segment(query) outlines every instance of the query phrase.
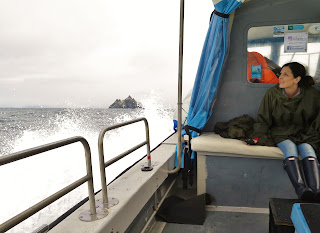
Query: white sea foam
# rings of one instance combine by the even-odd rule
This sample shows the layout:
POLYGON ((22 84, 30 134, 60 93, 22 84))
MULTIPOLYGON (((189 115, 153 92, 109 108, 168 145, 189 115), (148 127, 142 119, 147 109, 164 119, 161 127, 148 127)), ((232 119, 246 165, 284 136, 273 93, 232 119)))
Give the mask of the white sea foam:
MULTIPOLYGON (((1 184, 2 188, 0 202, 1 209, 0 213, 0 223, 5 221, 82 177, 86 175, 86 168, 84 151, 80 142, 71 145, 40 154, 14 163, 4 165, 0 167, 1 184)), ((91 149, 94 181, 94 188, 96 192, 101 189, 98 155, 98 138, 100 127, 92 126, 94 118, 109 117, 96 110, 94 117, 84 113, 79 115, 76 111, 69 109, 66 114, 57 114, 50 122, 43 125, 39 122, 37 129, 25 129, 11 144, 11 153, 33 147, 75 136, 82 136, 88 140, 91 149)), ((109 116, 110 119, 105 119, 112 125, 145 116, 149 122, 151 147, 152 149, 173 132, 172 127, 172 116, 173 112, 163 107, 156 98, 147 97, 142 102, 144 109, 124 112, 120 115, 109 116)), ((72 192, 10 230, 9 233, 30 232, 43 224, 48 224, 84 198, 88 196, 87 185, 85 184, 72 192)), ((143 121, 120 129, 107 132, 104 138, 104 146, 105 162, 145 140, 145 131, 143 121)), ((120 173, 146 154, 146 146, 112 165, 106 169, 107 177, 107 183, 111 181, 120 173)))

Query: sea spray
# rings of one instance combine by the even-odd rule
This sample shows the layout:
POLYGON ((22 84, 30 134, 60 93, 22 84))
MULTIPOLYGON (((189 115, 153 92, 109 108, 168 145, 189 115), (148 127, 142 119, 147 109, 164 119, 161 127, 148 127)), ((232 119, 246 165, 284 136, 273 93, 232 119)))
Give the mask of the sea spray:
MULTIPOLYGON (((173 132, 172 127, 172 110, 166 108, 155 100, 148 97, 141 101, 143 108, 134 110, 120 109, 32 109, 11 111, 8 121, 11 115, 15 115, 16 122, 20 125, 14 129, 15 135, 1 134, 2 140, 12 143, 5 149, 10 153, 75 136, 82 136, 88 140, 91 149, 95 191, 101 190, 98 154, 98 135, 102 128, 141 117, 147 118, 150 129, 151 148, 155 147, 164 139, 173 132)), ((80 142, 38 155, 10 164, 0 167, 0 175, 3 181, 3 187, 0 200, 1 209, 0 222, 3 222, 66 186, 85 175, 86 171, 84 151, 80 142)), ((67 210, 83 199, 88 196, 87 185, 84 184, 67 195, 15 227, 10 232, 29 232, 42 225, 50 223, 67 210)), ((104 140, 105 162, 145 140, 145 131, 143 121, 106 133, 104 140)), ((112 181, 116 176, 146 154, 145 146, 105 169, 108 183, 112 181)), ((9 127, 13 129, 14 120, 9 127)), ((1 125, 2 129, 9 126, 1 125)), ((0 132, 7 132, 5 129, 0 132)))

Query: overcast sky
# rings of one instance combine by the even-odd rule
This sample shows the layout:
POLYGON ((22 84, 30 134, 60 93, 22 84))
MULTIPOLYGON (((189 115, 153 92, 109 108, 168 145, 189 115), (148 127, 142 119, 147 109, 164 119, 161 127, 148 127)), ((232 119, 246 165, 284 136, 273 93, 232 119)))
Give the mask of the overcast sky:
MULTIPOLYGON (((117 98, 123 99, 130 95, 139 101, 153 94, 158 96, 165 102, 174 106, 177 100, 178 53, 179 45, 179 18, 180 0, 122 0, 94 0, 0 0, 0 107, 50 106, 55 107, 107 107, 117 98)), ((203 44, 209 24, 209 18, 213 8, 212 0, 185 0, 184 78, 183 85, 184 94, 192 88, 203 44)))

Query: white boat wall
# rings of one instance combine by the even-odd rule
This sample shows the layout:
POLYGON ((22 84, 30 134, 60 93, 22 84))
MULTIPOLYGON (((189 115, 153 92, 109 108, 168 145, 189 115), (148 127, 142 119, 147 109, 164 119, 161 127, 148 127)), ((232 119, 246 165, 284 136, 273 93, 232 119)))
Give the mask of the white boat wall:
MULTIPOLYGON (((78 233, 105 232, 111 233, 148 232, 225 232, 268 232, 269 224, 269 198, 282 198, 295 199, 296 195, 287 175, 282 168, 283 155, 279 148, 262 146, 247 146, 241 140, 223 138, 213 132, 214 125, 218 122, 225 122, 242 115, 247 114, 254 118, 258 110, 261 100, 265 93, 275 83, 253 82, 248 78, 247 65, 248 52, 258 52, 269 60, 269 67, 272 71, 271 63, 276 65, 275 69, 289 61, 298 61, 308 66, 312 76, 317 80, 320 76, 320 30, 320 0, 247 0, 230 16, 230 46, 229 53, 225 61, 214 98, 213 113, 203 130, 200 136, 191 140, 191 149, 197 152, 195 184, 187 189, 181 189, 181 176, 180 172, 173 174, 176 146, 181 137, 179 133, 170 136, 141 161, 137 163, 108 185, 106 189, 110 202, 117 198, 118 204, 107 207, 99 202, 92 206, 92 199, 102 201, 104 195, 102 191, 98 192, 95 196, 68 215, 52 227, 46 226, 34 232, 46 232, 49 227, 50 232, 78 233), (156 213, 166 198, 172 195, 176 195, 188 199, 205 193, 210 194, 215 200, 212 205, 206 205, 206 220, 203 225, 168 223, 156 217, 156 213), (303 53, 298 52, 284 53, 284 38, 288 33, 309 34, 307 43, 308 51, 303 53), (153 168, 149 171, 142 171, 143 166, 153 168), (151 165, 144 165, 151 155, 151 165), (100 218, 93 221, 83 221, 87 218, 100 218), (93 215, 92 209, 96 209, 99 215, 93 215), (83 212, 88 213, 84 218, 83 212)), ((320 85, 318 81, 315 86, 319 91, 320 85)), ((0 229, 6 229, 4 225, 0 225, 0 229)), ((88 179, 89 183, 91 178, 89 173, 88 179)))

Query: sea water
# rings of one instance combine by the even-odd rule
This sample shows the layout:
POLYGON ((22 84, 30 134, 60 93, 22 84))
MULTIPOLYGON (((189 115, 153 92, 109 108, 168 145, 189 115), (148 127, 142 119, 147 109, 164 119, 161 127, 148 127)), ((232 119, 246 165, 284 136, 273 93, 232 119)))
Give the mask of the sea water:
MULTIPOLYGON (((105 127, 142 117, 147 118, 150 129, 150 136, 151 150, 172 133, 172 119, 173 111, 149 100, 143 102, 144 108, 138 109, 118 109, 64 108, 0 108, 0 156, 6 155, 75 136, 82 136, 89 142, 91 152, 94 181, 94 191, 101 190, 98 150, 98 139, 100 131, 105 127)), ((86 166, 83 145, 79 142, 30 157, 19 161, 1 166, 0 171, 1 188, 0 197, 0 224, 86 175, 86 166)), ((44 224, 49 224, 73 206, 88 196, 88 189, 86 183, 76 189, 10 230, 11 233, 22 232, 30 232, 44 224)), ((145 126, 143 122, 140 122, 107 132, 104 137, 104 153, 106 161, 116 156, 146 140, 145 126)), ((106 168, 106 174, 108 183, 127 168, 143 157, 146 153, 146 145, 126 157, 106 168)), ((146 162, 142 159, 141 163, 146 162)))

